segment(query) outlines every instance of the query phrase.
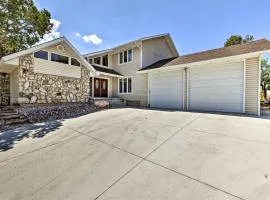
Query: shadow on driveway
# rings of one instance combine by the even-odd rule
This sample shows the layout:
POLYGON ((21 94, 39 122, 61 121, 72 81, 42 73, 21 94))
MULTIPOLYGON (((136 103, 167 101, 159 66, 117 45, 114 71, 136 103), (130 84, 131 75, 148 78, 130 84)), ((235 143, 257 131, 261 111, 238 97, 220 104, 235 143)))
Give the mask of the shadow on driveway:
POLYGON ((26 126, 8 130, 1 133, 0 134, 0 152, 2 151, 6 151, 13 148, 14 144, 24 139, 25 138, 41 138, 53 131, 59 129, 62 125, 62 121, 60 120, 55 120, 57 121, 52 121, 26 126))

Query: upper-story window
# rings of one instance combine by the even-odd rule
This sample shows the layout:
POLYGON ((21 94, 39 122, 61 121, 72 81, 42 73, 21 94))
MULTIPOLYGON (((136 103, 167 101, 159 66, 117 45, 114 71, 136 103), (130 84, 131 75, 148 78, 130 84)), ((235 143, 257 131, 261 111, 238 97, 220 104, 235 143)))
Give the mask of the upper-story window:
POLYGON ((105 66, 109 66, 109 62, 108 55, 103 55, 105 56, 100 56, 92 58, 89 58, 88 60, 90 64, 93 64, 105 66))
POLYGON ((104 66, 108 66, 108 55, 104 55, 106 56, 102 56, 102 65, 104 66))
POLYGON ((80 68, 81 64, 77 59, 70 57, 54 53, 49 52, 42 50, 34 52, 34 57, 39 59, 48 60, 55 62, 64 63, 62 64, 67 64, 75 66, 79 66, 80 68), (50 54, 50 58, 49 56, 50 54))
POLYGON ((90 64, 93 64, 93 60, 94 59, 90 58, 88 60, 90 64))
POLYGON ((78 66, 80 66, 80 62, 76 59, 75 58, 71 58, 71 65, 78 66))
POLYGON ((41 59, 48 60, 48 52, 46 51, 39 50, 41 51, 34 52, 34 57, 37 58, 41 59))
POLYGON ((94 60, 94 64, 102 65, 101 64, 101 58, 99 57, 95 57, 94 60))
POLYGON ((58 62, 60 63, 69 64, 69 57, 61 55, 55 53, 51 53, 51 61, 58 62))
POLYGON ((119 64, 123 64, 125 63, 132 62, 133 58, 133 51, 134 50, 130 49, 119 53, 119 64))

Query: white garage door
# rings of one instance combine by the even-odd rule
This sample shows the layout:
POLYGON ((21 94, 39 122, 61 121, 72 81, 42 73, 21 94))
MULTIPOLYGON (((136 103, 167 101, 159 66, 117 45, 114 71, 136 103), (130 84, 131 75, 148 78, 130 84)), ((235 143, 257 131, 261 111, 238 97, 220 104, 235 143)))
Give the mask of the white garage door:
POLYGON ((180 71, 163 72, 155 73, 150 73, 149 76, 149 84, 150 96, 149 94, 150 102, 150 106, 152 107, 161 108, 178 109, 182 109, 183 107, 183 70, 178 70, 180 71))
POLYGON ((190 69, 189 82, 189 110, 221 111, 224 112, 235 112, 239 113, 243 112, 243 76, 244 72, 243 63, 237 63, 221 65, 192 68, 190 69))

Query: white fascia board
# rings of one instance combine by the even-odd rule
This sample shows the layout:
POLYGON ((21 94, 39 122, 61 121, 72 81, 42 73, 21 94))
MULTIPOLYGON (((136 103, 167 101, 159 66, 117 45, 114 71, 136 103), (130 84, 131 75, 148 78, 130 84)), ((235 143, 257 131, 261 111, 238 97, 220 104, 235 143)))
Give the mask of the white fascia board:
POLYGON ((106 49, 108 50, 104 50, 91 53, 85 54, 82 56, 86 57, 90 57, 100 55, 111 52, 113 50, 111 49, 106 49))
POLYGON ((5 62, 9 60, 11 60, 18 57, 29 54, 35 51, 46 48, 47 47, 61 42, 65 40, 64 37, 62 37, 57 39, 44 43, 34 46, 22 51, 20 51, 16 53, 11 54, 3 57, 2 57, 1 61, 2 60, 5 62))
POLYGON ((96 70, 89 64, 79 52, 65 37, 60 37, 60 38, 44 43, 31 47, 28 49, 12 54, 2 57, 1 61, 6 62, 8 61, 19 57, 22 56, 33 53, 33 52, 46 48, 50 46, 55 45, 59 43, 64 41, 64 42, 68 44, 68 45, 77 55, 81 60, 81 61, 84 65, 85 66, 91 71, 95 74, 96 74, 96 70))
POLYGON ((85 67, 86 67, 95 74, 97 74, 97 72, 91 64, 86 60, 85 59, 75 47, 64 37, 63 36, 64 41, 68 44, 77 55, 81 60, 83 64, 84 62, 85 67))
POLYGON ((166 67, 162 67, 158 68, 141 71, 136 72, 142 74, 144 73, 147 73, 159 71, 166 71, 179 69, 187 67, 199 67, 203 66, 207 64, 217 64, 226 62, 227 63, 233 62, 242 61, 248 58, 259 57, 261 54, 268 53, 270 52, 270 50, 265 50, 267 51, 262 51, 245 54, 238 55, 236 56, 232 56, 220 58, 209 60, 196 62, 184 64, 168 66, 166 67))
POLYGON ((124 76, 113 74, 102 72, 98 72, 99 76, 102 75, 103 75, 114 77, 121 78, 124 76))

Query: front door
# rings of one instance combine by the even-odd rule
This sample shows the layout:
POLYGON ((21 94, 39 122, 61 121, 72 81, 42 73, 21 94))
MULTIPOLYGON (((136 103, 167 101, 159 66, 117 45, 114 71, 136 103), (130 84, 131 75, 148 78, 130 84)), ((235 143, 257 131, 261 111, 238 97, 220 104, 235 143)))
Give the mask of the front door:
POLYGON ((0 106, 6 106, 10 104, 10 78, 9 74, 5 73, 0 73, 0 106))
POLYGON ((104 79, 96 78, 94 78, 94 97, 108 97, 108 80, 104 79))

